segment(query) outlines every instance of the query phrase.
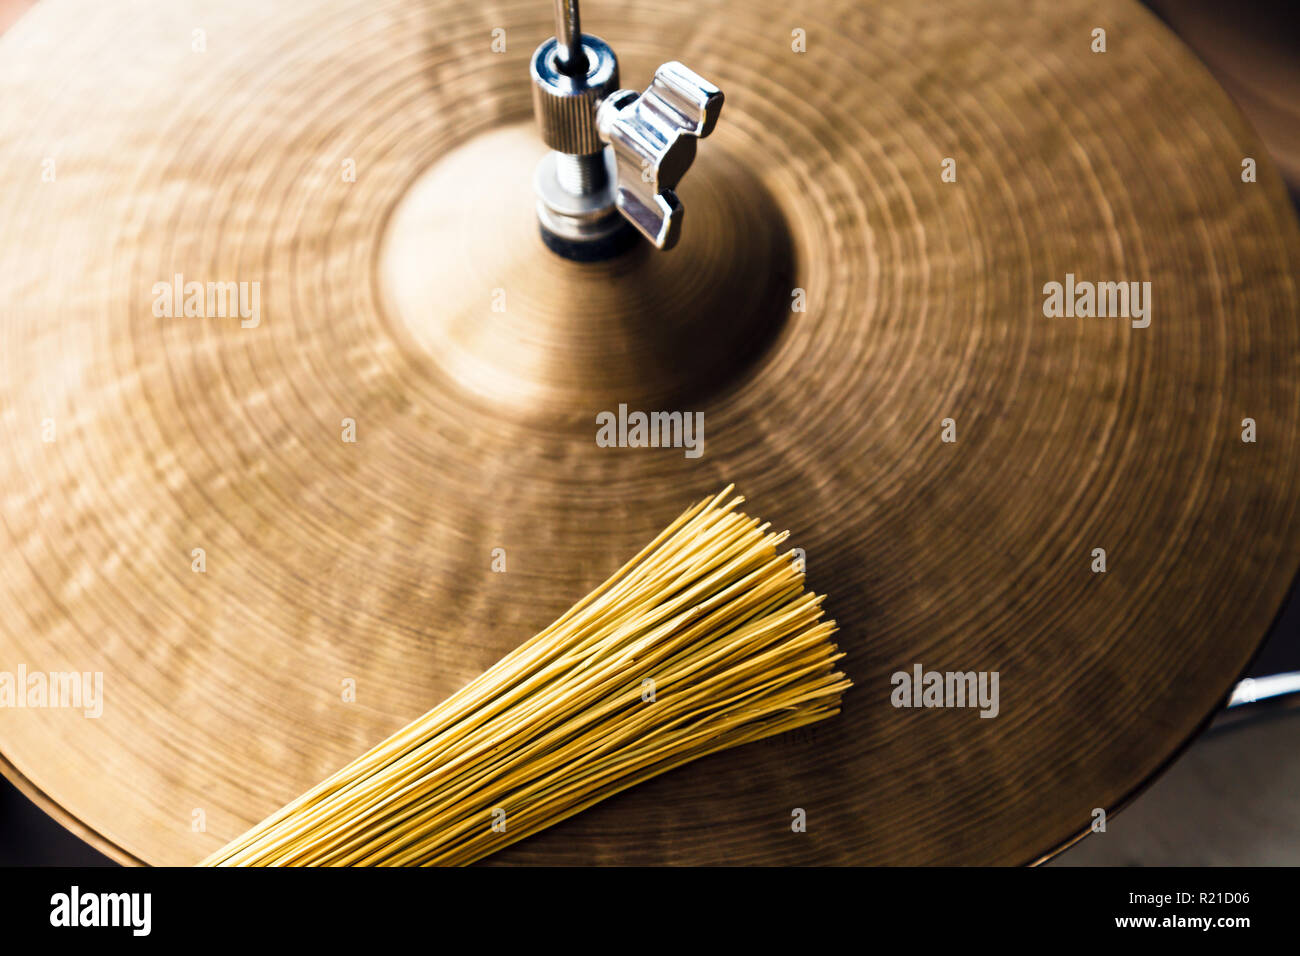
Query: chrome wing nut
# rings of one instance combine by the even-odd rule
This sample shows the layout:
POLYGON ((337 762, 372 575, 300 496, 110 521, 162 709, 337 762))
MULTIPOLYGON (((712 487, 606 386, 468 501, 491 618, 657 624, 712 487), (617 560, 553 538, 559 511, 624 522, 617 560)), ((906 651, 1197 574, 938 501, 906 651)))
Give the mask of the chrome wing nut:
POLYGON ((721 90, 677 61, 660 65, 650 86, 641 95, 632 90, 618 90, 603 100, 597 112, 597 125, 601 139, 613 148, 617 170, 616 203, 621 213, 659 249, 673 248, 679 237, 684 210, 674 190, 695 158, 697 140, 709 135, 716 125, 725 98, 721 90))

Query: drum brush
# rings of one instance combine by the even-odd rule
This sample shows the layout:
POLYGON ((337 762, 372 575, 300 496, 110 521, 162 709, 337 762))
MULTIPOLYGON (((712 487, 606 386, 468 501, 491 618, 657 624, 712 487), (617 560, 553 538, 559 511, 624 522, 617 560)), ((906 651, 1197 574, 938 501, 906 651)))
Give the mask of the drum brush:
POLYGON ((633 785, 704 756, 804 726, 836 714, 849 681, 834 666, 842 655, 831 641, 835 622, 822 619, 822 598, 805 590, 801 566, 777 549, 787 536, 735 510, 743 500, 727 489, 687 510, 635 557, 543 631, 523 644, 470 684, 204 861, 204 865, 465 865, 548 827, 633 785))

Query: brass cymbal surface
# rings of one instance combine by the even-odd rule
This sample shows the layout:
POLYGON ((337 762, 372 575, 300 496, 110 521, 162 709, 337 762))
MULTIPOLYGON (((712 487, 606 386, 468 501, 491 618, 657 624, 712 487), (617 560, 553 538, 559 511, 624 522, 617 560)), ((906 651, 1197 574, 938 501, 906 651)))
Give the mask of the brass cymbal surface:
POLYGON ((583 24, 617 49, 625 85, 641 87, 659 63, 679 58, 726 91, 727 111, 680 188, 687 214, 679 247, 585 265, 554 257, 538 238, 529 175, 545 146, 532 135, 527 59, 552 30, 550 4, 519 0, 483 7, 410 0, 103 4, 43 0, 0 38, 0 336, 0 670, 102 672, 103 714, 38 707, 0 711, 5 774, 118 860, 192 864, 446 697, 562 613, 695 500, 731 482, 806 555, 809 587, 826 594, 853 687, 839 716, 804 731, 708 758, 637 787, 497 855, 495 863, 1028 863, 1071 840, 1154 775, 1194 735, 1253 655, 1300 565, 1297 220, 1257 139, 1204 69, 1152 15, 1128 0, 1041 2, 591 2, 583 24), (894 707, 892 674, 925 670, 999 672, 999 712, 894 707), (1150 282, 1150 321, 1044 315, 1044 284, 1079 280, 1150 282), (703 414, 703 451, 600 445, 596 416, 619 409, 703 414), (244 311, 185 316, 186 284, 248 283, 244 311), (1258 182, 1242 182, 1242 158, 1258 159, 1258 182), (158 288, 182 276, 181 307, 158 288), (1108 52, 1091 52, 1093 28, 1106 28, 1108 52))

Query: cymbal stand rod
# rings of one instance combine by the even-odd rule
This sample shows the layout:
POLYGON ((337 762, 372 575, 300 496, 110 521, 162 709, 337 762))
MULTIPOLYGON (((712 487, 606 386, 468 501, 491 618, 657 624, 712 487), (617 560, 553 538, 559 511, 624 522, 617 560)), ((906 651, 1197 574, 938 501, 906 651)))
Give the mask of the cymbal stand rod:
POLYGON ((587 59, 583 51, 579 4, 578 0, 555 0, 556 37, 557 41, 557 64, 562 72, 572 76, 585 74, 587 66, 587 59))

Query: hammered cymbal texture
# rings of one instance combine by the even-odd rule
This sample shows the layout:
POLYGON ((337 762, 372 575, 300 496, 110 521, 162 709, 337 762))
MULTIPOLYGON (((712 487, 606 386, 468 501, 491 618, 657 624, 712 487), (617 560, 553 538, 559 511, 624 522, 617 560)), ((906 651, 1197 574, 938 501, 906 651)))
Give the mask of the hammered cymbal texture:
POLYGON ((679 191, 687 212, 681 246, 586 269, 552 257, 537 239, 526 173, 542 149, 529 139, 528 55, 551 32, 549 4, 520 0, 477 6, 408 0, 41 2, 0 40, 0 669, 102 671, 103 716, 50 708, 0 710, 0 749, 8 775, 118 858, 166 865, 195 862, 455 690, 564 611, 694 500, 734 480, 756 513, 789 530, 841 631, 852 690, 840 716, 809 730, 706 759, 627 792, 495 857, 513 863, 1025 863, 1069 840, 1145 782, 1197 731, 1256 649, 1300 563, 1297 517, 1297 222, 1256 138, 1203 69, 1153 17, 1132 2, 591 2, 583 25, 618 51, 624 85, 642 87, 660 61, 679 59, 724 89, 728 106, 679 191), (1000 672, 1000 714, 892 707, 890 674, 924 668, 1000 672), (1069 273, 1086 280, 1151 282, 1151 324, 1044 316, 1042 286, 1069 273), (595 416, 618 405, 704 413, 704 453, 597 445, 595 416), (257 318, 156 316, 155 283, 258 282, 257 318), (1240 181, 1244 156, 1260 160, 1258 183, 1240 181), (1108 52, 1089 50, 1094 27, 1107 30, 1108 52), (807 833, 791 832, 792 809, 807 811, 807 833), (1108 571, 1092 573, 1092 549, 1106 549, 1108 571), (1258 442, 1240 440, 1245 417, 1257 422, 1258 442))

